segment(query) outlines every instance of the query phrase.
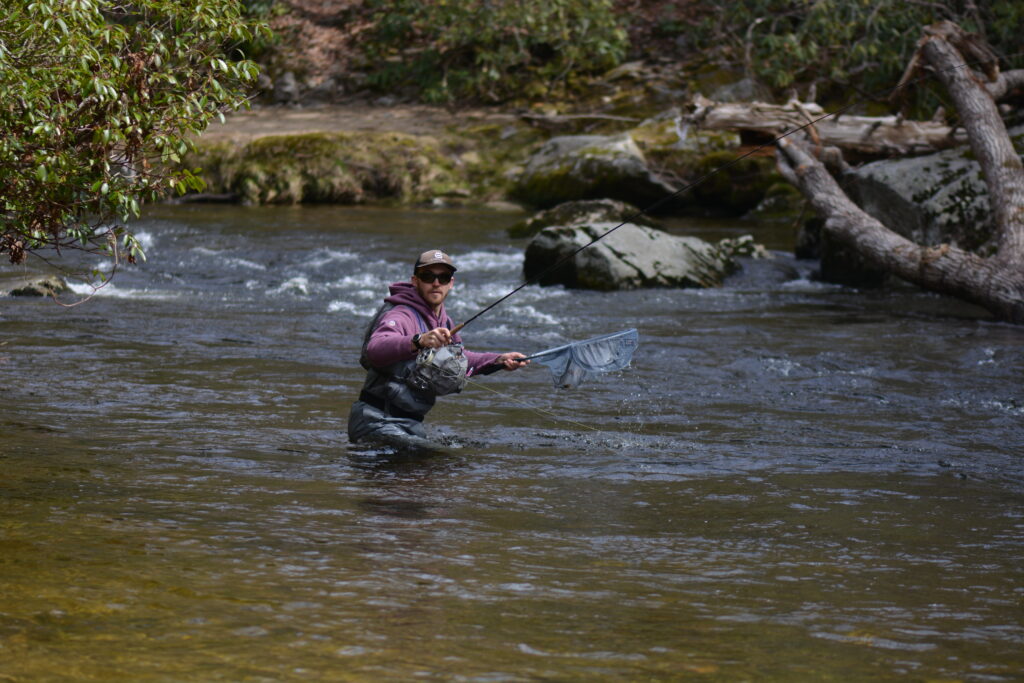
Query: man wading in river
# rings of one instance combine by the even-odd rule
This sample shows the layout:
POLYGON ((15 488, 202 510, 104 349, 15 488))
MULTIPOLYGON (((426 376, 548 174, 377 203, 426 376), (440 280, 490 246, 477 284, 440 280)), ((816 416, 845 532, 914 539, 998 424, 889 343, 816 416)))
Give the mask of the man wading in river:
POLYGON ((351 442, 370 440, 405 446, 430 447, 422 421, 440 395, 461 391, 468 376, 490 374, 500 369, 515 370, 529 363, 521 353, 479 353, 462 349, 460 336, 449 332, 454 324, 444 309, 444 301, 453 289, 455 267, 448 255, 439 250, 430 250, 420 255, 415 264, 411 281, 393 283, 384 304, 374 317, 365 334, 360 361, 368 374, 358 399, 351 408, 347 432, 351 442))

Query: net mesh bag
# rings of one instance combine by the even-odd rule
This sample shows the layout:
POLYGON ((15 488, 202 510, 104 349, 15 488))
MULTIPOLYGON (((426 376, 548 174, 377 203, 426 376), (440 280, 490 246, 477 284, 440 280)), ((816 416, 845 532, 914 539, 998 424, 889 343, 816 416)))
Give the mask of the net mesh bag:
POLYGON ((563 388, 575 387, 596 374, 620 370, 629 365, 638 343, 638 334, 635 328, 553 348, 527 357, 550 368, 554 385, 563 388))

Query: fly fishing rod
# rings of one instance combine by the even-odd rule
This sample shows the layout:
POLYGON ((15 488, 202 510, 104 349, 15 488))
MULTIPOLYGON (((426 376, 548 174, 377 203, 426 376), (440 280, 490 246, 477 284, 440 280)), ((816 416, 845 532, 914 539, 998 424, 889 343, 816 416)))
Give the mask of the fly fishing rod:
MULTIPOLYGON (((813 126, 821 121, 830 117, 837 117, 867 100, 887 97, 901 89, 908 87, 926 79, 929 75, 924 75, 902 82, 894 87, 855 101, 835 111, 821 115, 796 128, 784 132, 771 140, 756 147, 722 165, 707 172, 668 195, 630 214, 618 224, 573 251, 525 281, 469 318, 452 329, 451 334, 456 333, 524 288, 537 282, 573 258, 581 252, 642 215, 646 215, 691 189, 699 185, 718 173, 763 150, 776 144, 781 140, 813 126)), ((953 71, 972 66, 981 61, 962 63, 947 70, 953 71)))

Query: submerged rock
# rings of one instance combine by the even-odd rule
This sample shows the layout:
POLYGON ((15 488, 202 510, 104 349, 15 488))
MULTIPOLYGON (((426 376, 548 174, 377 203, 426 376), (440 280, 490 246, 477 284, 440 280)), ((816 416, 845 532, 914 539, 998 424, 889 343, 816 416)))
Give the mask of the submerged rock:
POLYGON ((507 231, 509 236, 515 238, 532 236, 544 228, 555 225, 566 225, 581 224, 596 221, 620 223, 627 220, 635 224, 658 228, 659 223, 645 215, 639 208, 625 202, 609 199, 596 199, 566 202, 547 210, 540 211, 531 217, 512 226, 507 231))
POLYGON ((610 198, 645 206, 671 196, 677 189, 651 171, 640 149, 629 134, 611 136, 585 135, 555 137, 545 143, 531 158, 514 185, 512 192, 515 198, 537 207, 551 207, 563 202, 584 199, 610 198))
POLYGON ((729 250, 693 237, 675 236, 649 227, 627 223, 550 272, 544 272, 576 250, 619 224, 612 222, 593 221, 585 224, 547 227, 537 234, 527 247, 524 263, 524 275, 529 280, 539 277, 538 284, 605 290, 629 289, 643 287, 711 287, 720 285, 724 278, 738 267, 729 250))
POLYGON ((722 254, 731 257, 746 257, 759 260, 764 259, 771 260, 773 257, 763 244, 755 242, 753 236, 748 234, 733 238, 725 238, 719 241, 716 246, 722 254))

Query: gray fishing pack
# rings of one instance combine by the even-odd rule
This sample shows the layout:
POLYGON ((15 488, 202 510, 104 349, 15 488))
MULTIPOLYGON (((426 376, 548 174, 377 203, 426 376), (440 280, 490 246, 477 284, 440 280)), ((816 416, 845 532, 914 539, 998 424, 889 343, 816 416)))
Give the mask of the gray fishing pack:
POLYGON ((467 383, 468 362, 461 344, 451 344, 438 348, 424 348, 418 353, 415 364, 405 379, 406 384, 415 391, 424 393, 431 392, 437 395, 444 395, 461 392, 467 383))

